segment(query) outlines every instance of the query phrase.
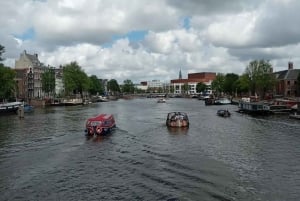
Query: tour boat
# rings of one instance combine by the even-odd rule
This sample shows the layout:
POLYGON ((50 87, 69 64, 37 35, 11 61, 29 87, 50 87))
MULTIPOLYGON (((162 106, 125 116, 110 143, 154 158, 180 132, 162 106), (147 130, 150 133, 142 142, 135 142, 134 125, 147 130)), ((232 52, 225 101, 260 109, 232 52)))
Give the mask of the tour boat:
POLYGON ((169 112, 167 116, 166 125, 169 127, 189 127, 189 120, 187 114, 183 112, 171 112, 170 113, 169 112))
POLYGON ((114 116, 111 114, 100 114, 100 115, 87 119, 86 123, 86 127, 85 131, 87 135, 95 135, 93 134, 99 135, 103 135, 111 132, 116 126, 114 116))

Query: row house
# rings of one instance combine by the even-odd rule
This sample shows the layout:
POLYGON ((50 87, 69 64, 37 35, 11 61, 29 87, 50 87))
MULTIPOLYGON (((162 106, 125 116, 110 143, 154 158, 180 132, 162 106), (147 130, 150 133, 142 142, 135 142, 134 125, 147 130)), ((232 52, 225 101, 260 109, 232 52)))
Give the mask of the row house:
POLYGON ((183 79, 182 76, 181 71, 180 69, 179 75, 179 79, 175 79, 170 81, 170 86, 173 87, 175 96, 177 94, 181 94, 185 93, 184 89, 184 85, 188 85, 188 89, 187 94, 197 94, 196 88, 197 84, 201 82, 207 85, 208 90, 207 93, 211 93, 211 89, 210 91, 212 81, 216 78, 216 73, 212 72, 207 72, 193 73, 189 73, 187 79, 183 79))
POLYGON ((32 99, 40 99, 46 97, 51 94, 45 94, 42 88, 42 75, 47 69, 51 69, 54 71, 55 79, 55 91, 53 95, 57 97, 64 95, 63 72, 62 65, 58 68, 48 66, 44 66, 39 60, 37 54, 28 54, 25 49, 24 52, 20 54, 20 58, 15 61, 15 67, 17 87, 18 87, 17 94, 17 98, 29 101, 32 99))
POLYGON ((36 98, 40 98, 44 96, 44 94, 42 90, 42 83, 41 78, 45 68, 39 60, 37 54, 32 54, 34 55, 28 54, 25 49, 24 52, 20 54, 20 58, 15 61, 15 65, 16 79, 18 88, 18 92, 17 97, 24 100, 36 98))
POLYGON ((294 63, 290 62, 288 64, 288 69, 286 70, 275 72, 274 74, 277 81, 275 88, 275 95, 279 96, 288 97, 295 97, 300 96, 300 92, 298 80, 298 76, 300 75, 300 69, 294 69, 293 64, 294 63))

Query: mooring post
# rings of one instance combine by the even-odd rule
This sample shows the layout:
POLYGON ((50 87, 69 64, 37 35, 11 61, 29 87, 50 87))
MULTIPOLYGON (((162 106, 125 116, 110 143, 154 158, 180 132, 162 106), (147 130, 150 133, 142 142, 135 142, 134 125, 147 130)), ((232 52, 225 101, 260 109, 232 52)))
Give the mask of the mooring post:
POLYGON ((20 106, 19 106, 18 110, 19 118, 24 118, 24 106, 22 105, 20 106))

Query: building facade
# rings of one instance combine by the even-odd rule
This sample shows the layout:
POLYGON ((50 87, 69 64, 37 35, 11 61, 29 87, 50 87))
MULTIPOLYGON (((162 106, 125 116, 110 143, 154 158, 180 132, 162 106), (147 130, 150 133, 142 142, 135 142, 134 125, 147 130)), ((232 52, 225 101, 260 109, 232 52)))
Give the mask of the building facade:
POLYGON ((288 97, 295 97, 300 96, 299 86, 298 84, 298 80, 297 80, 300 73, 300 69, 294 69, 293 64, 294 63, 290 62, 288 64, 288 69, 286 70, 275 72, 274 74, 277 81, 275 88, 275 95, 279 96, 288 97))
POLYGON ((170 81, 170 87, 173 88, 174 93, 175 95, 182 94, 188 94, 192 95, 197 94, 197 92, 196 88, 197 84, 201 82, 207 85, 207 89, 208 89, 207 93, 211 93, 211 89, 210 91, 212 81, 216 78, 216 73, 211 72, 207 72, 193 73, 188 74, 188 78, 186 79, 182 79, 181 72, 180 70, 179 75, 179 79, 175 79, 170 81))
POLYGON ((25 49, 24 52, 20 54, 20 58, 15 61, 15 69, 17 76, 16 78, 18 86, 19 91, 18 92, 19 98, 24 99, 40 98, 44 96, 44 94, 42 90, 42 83, 41 79, 45 68, 39 60, 37 54, 32 54, 34 55, 28 54, 25 49))

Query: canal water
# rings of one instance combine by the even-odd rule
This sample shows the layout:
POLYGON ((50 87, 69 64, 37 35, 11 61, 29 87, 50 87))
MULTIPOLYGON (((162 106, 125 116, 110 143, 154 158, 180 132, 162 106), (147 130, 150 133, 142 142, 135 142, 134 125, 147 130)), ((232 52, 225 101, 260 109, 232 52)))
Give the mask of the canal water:
POLYGON ((157 103, 155 99, 144 99, 122 100, 92 104, 83 106, 38 108, 32 114, 25 114, 25 119, 19 119, 17 115, 0 116, 0 200, 144 200, 189 201, 193 200, 232 201, 236 200, 285 201, 300 200, 300 121, 290 119, 285 115, 265 117, 253 117, 235 112, 238 106, 205 106, 203 102, 196 99, 186 99, 178 98, 168 99, 166 103, 157 103), (112 134, 102 137, 88 138, 84 136, 84 125, 86 119, 100 113, 112 113, 116 120, 117 128, 112 134), (186 130, 169 130, 165 125, 167 112, 182 111, 189 113, 190 127, 186 130), (217 117, 216 113, 219 108, 227 108, 233 115, 228 118, 217 117))

